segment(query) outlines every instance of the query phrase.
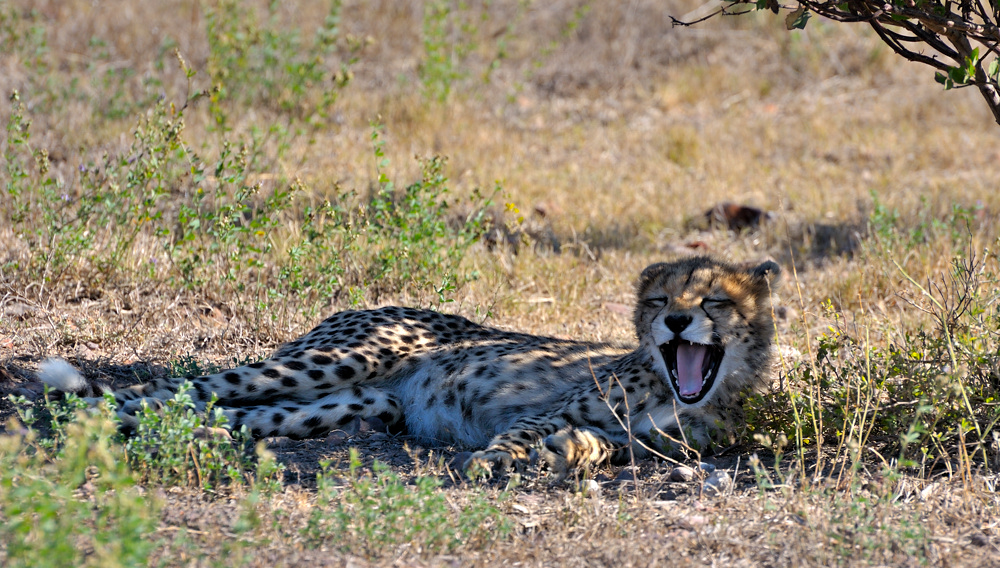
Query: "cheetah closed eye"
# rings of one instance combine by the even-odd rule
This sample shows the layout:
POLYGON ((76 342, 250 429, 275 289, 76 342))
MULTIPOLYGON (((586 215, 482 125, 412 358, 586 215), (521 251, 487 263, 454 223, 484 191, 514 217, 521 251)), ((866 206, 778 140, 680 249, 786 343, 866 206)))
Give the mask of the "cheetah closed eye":
MULTIPOLYGON (((214 392, 233 429, 246 424, 255 436, 320 437, 359 418, 374 418, 424 441, 479 449, 466 461, 465 471, 523 464, 533 447, 560 477, 575 469, 626 456, 630 439, 622 425, 630 423, 636 452, 641 456, 656 430, 685 432, 699 445, 710 442, 710 430, 724 422, 742 390, 761 380, 767 369, 773 332, 769 289, 780 268, 770 261, 749 269, 700 257, 646 267, 639 280, 634 318, 637 342, 632 348, 515 333, 478 325, 464 318, 430 311, 397 307, 335 313, 304 336, 280 348, 270 359, 208 376, 159 379, 113 392, 125 428, 136 423, 134 413, 141 401, 170 399, 184 380, 190 381, 196 406, 202 410, 214 392)), ((44 362, 39 375, 50 386, 86 397, 99 397, 106 387, 86 381, 64 361, 44 362)))

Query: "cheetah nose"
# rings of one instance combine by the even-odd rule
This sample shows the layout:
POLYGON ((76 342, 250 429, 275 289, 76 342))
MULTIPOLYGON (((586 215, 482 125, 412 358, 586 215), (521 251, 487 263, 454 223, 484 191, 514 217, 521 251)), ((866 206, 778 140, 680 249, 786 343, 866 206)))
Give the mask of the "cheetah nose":
POLYGON ((680 315, 672 314, 665 317, 665 324, 673 333, 678 334, 688 327, 692 320, 692 317, 688 315, 680 315))

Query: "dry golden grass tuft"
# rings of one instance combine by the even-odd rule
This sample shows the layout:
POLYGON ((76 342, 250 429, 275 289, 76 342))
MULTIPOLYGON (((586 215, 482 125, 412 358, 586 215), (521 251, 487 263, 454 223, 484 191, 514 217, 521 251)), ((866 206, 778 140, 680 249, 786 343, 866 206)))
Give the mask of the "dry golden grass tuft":
MULTIPOLYGON (((707 253, 739 261, 773 257, 786 269, 779 297, 778 338, 792 359, 760 406, 761 423, 789 422, 790 408, 831 405, 838 395, 801 379, 821 337, 851 336, 859 350, 844 352, 845 365, 908 343, 920 332, 938 333, 932 302, 919 290, 951 273, 953 257, 984 256, 981 328, 959 329, 961 345, 984 354, 980 364, 949 375, 996 381, 996 291, 1000 164, 996 126, 974 92, 942 91, 925 68, 899 60, 865 28, 813 21, 805 31, 791 33, 767 13, 672 29, 669 17, 698 13, 695 1, 608 3, 454 3, 438 45, 427 45, 424 3, 344 1, 337 36, 317 82, 301 96, 280 82, 264 96, 256 91, 264 74, 238 84, 248 98, 212 103, 212 43, 206 21, 225 1, 0 0, 0 88, 5 97, 17 89, 30 120, 31 150, 47 150, 49 172, 73 202, 83 191, 80 169, 129 152, 138 118, 161 100, 178 110, 197 91, 210 91, 184 109, 184 142, 207 164, 218 158, 226 140, 253 147, 247 184, 260 183, 260 196, 298 180, 308 190, 269 235, 278 252, 302 236, 296 215, 349 189, 363 197, 379 186, 371 137, 373 120, 381 123, 387 174, 400 187, 421 178, 417 156, 447 155, 450 196, 463 200, 477 188, 504 187, 495 207, 500 223, 536 236, 518 247, 474 245, 462 260, 461 273, 478 275, 453 292, 443 309, 508 329, 589 340, 631 342, 632 282, 645 265, 686 254, 707 253), (704 212, 722 202, 744 203, 771 213, 764 225, 738 233, 704 225, 704 212), (452 54, 454 69, 428 71, 425 59, 435 48, 452 54), (451 88, 443 104, 423 94, 429 84, 451 88), (322 116, 309 114, 327 92, 337 97, 322 116), (195 74, 189 82, 173 55, 175 47, 195 74), (229 112, 220 129, 214 108, 229 112)), ((406 476, 429 475, 448 480, 440 490, 456 508, 483 494, 517 525, 513 535, 486 547, 467 546, 430 556, 413 543, 364 559, 334 541, 309 549, 299 535, 316 500, 315 475, 320 458, 347 464, 347 448, 321 442, 275 443, 291 485, 269 502, 255 505, 167 488, 156 561, 168 565, 209 565, 224 557, 244 565, 489 565, 516 561, 530 565, 991 565, 1000 554, 996 449, 984 459, 961 453, 954 438, 939 439, 938 456, 912 468, 898 467, 896 439, 840 438, 791 440, 775 488, 761 489, 746 462, 755 450, 773 464, 773 446, 752 442, 752 434, 777 434, 759 428, 714 463, 738 475, 733 493, 713 500, 700 494, 697 482, 670 483, 668 464, 644 461, 637 489, 619 481, 620 467, 595 471, 598 491, 580 495, 529 476, 509 490, 499 481, 480 490, 402 451, 400 441, 369 434, 352 439, 368 467, 378 458, 406 476), (232 529, 240 507, 256 507, 263 524, 244 533, 232 529)), ((29 270, 50 204, 38 199, 17 228, 0 216, 0 390, 33 393, 35 364, 48 355, 66 356, 89 374, 128 383, 138 371, 188 356, 216 364, 263 356, 316 323, 310 311, 389 303, 439 305, 432 288, 403 288, 376 298, 343 292, 314 301, 292 293, 267 293, 271 266, 241 280, 186 287, 163 257, 163 238, 140 231, 111 278, 93 262, 107 247, 71 259, 59 273, 29 270)), ((257 32, 298 30, 304 47, 330 10, 324 2, 297 2, 243 2, 257 32)), ((199 184, 179 173, 166 191, 179 205, 199 184)), ((870 408, 844 418, 847 432, 863 432, 870 408)), ((87 234, 111 247, 114 227, 92 226, 87 234)), ((846 376, 845 384, 859 388, 871 373, 846 376)), ((907 376, 892 376, 884 388, 907 384, 907 376)), ((977 410, 981 418, 997 407, 994 399, 977 410)), ((14 107, 4 104, 0 119, 6 125, 14 107)), ((457 448, 433 449, 449 459, 457 448)), ((0 150, 12 149, 8 131, 0 150)), ((0 203, 14 211, 10 193, 0 203)), ((14 412, 5 400, 0 415, 14 412)))

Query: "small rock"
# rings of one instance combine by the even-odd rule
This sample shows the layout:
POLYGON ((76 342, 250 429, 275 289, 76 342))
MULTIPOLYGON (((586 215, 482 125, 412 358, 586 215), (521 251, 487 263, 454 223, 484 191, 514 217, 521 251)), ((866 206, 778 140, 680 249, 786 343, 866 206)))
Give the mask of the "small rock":
POLYGON ((18 319, 24 319, 37 310, 34 307, 23 303, 12 303, 7 306, 4 311, 5 315, 11 318, 18 319))
POLYGON ((711 474, 717 470, 716 466, 712 464, 704 462, 699 463, 699 469, 700 469, 707 474, 711 474))
POLYGON ((732 486, 732 480, 728 473, 720 470, 712 473, 703 483, 703 492, 706 496, 713 497, 720 496, 729 490, 732 486))
POLYGON ((376 417, 370 417, 372 418, 367 418, 362 421, 360 431, 388 432, 388 426, 380 419, 376 417))
POLYGON ((93 350, 97 350, 99 347, 96 343, 88 341, 86 344, 87 348, 93 350))
POLYGON ((587 495, 599 495, 601 491, 601 487, 599 483, 592 479, 586 479, 581 482, 578 489, 580 493, 587 495))
POLYGON ((678 496, 677 493, 671 490, 662 491, 657 495, 658 499, 654 504, 657 503, 663 504, 664 503, 672 503, 676 502, 678 496))
POLYGON ((454 455, 448 463, 447 467, 452 470, 461 472, 466 462, 472 457, 473 453, 465 451, 467 452, 460 452, 454 455))
POLYGON ((628 467, 623 470, 615 477, 614 482, 618 484, 635 484, 637 477, 636 472, 630 467, 628 467))
POLYGON ((689 482, 693 480, 695 475, 694 470, 686 466, 675 466, 668 477, 669 481, 678 482, 689 482))
POLYGON ((677 523, 679 527, 689 530, 697 530, 708 524, 708 518, 702 515, 689 515, 685 517, 682 517, 677 523))
POLYGON ((989 545, 990 541, 988 537, 981 533, 974 533, 970 535, 970 543, 978 547, 984 547, 989 545))
POLYGON ((354 417, 354 419, 349 423, 339 429, 349 435, 354 435, 358 434, 361 430, 362 425, 363 421, 360 417, 354 417))
POLYGON ((346 442, 349 437, 347 433, 341 430, 336 430, 329 433, 325 440, 325 443, 330 446, 337 446, 341 445, 346 442))
POLYGON ((192 433, 194 439, 217 439, 232 440, 231 432, 223 428, 213 427, 198 427, 193 430, 192 433))
POLYGON ((290 438, 282 436, 277 436, 273 437, 269 437, 265 439, 266 446, 269 448, 284 448, 293 445, 293 442, 290 438))

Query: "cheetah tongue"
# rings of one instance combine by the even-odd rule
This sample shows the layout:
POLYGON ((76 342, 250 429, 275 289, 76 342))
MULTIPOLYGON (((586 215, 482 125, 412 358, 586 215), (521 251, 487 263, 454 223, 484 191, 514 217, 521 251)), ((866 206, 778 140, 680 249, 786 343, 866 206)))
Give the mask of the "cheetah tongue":
POLYGON ((676 358, 677 362, 677 381, 680 395, 686 397, 694 396, 700 393, 703 385, 703 377, 702 372, 704 360, 707 352, 707 346, 699 344, 682 343, 677 346, 676 358))

